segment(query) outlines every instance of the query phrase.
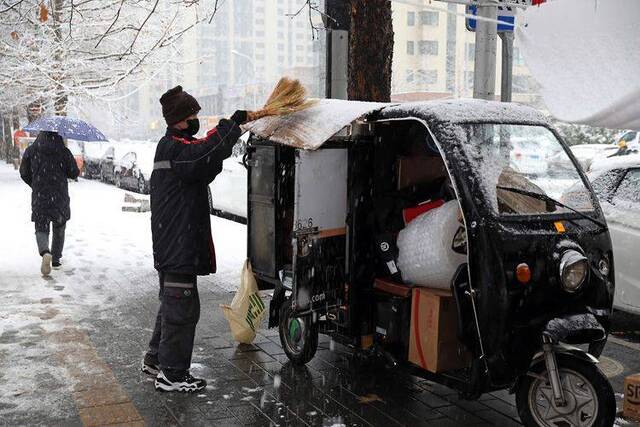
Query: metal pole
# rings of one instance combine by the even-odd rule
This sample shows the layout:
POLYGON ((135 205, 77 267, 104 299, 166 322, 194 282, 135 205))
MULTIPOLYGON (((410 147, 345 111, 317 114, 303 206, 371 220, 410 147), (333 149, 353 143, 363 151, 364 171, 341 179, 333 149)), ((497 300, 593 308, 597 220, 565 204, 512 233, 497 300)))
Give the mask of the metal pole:
POLYGON ((497 38, 497 25, 495 21, 497 18, 497 6, 484 4, 485 5, 478 5, 477 12, 478 17, 493 19, 494 23, 483 20, 477 20, 476 28, 476 32, 474 75, 474 86, 473 97, 481 99, 494 100, 495 96, 496 62, 497 38))
POLYGON ((323 20, 327 31, 326 48, 326 71, 325 92, 327 98, 344 99, 348 99, 348 70, 349 48, 349 31, 351 23, 351 7, 349 3, 343 0, 325 0, 325 13, 323 20))
POLYGON ((511 102, 512 100, 513 63, 513 54, 514 36, 513 32, 509 31, 507 32, 501 32, 500 37, 502 41, 501 87, 501 102, 511 102))
POLYGON ((348 95, 347 91, 348 87, 348 31, 342 30, 330 30, 329 35, 330 49, 329 68, 330 72, 329 89, 328 97, 336 99, 347 99, 348 95))

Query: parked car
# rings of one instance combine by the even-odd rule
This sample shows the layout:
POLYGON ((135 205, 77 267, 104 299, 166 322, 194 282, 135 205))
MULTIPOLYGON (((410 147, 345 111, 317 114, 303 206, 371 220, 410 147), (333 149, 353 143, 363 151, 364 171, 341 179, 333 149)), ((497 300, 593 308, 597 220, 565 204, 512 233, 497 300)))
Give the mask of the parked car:
MULTIPOLYGON (((583 144, 581 145, 575 145, 570 147, 571 151, 578 161, 584 171, 589 171, 594 160, 604 158, 617 152, 619 148, 614 144, 583 144)), ((562 153, 559 153, 549 158, 548 168, 555 173, 560 173, 572 167, 567 156, 562 153)))
POLYGON ((149 155, 149 151, 147 147, 138 147, 138 151, 131 151, 124 155, 116 164, 114 170, 114 180, 117 187, 131 190, 143 194, 149 194, 149 182, 153 166, 153 154, 149 155))
POLYGON ((101 176, 101 162, 106 151, 109 147, 108 143, 94 142, 85 143, 84 150, 84 167, 83 176, 87 179, 99 179, 101 176))
POLYGON ((67 142, 67 147, 73 155, 79 170, 82 174, 84 167, 84 157, 80 145, 77 141, 69 139, 67 142))
POLYGON ((105 151, 100 160, 100 178, 102 182, 114 184, 115 182, 115 146, 111 146, 105 151))
POLYGON ((640 314, 640 265, 638 255, 638 248, 640 248, 640 155, 636 154, 614 158, 610 158, 589 174, 592 186, 599 198, 608 224, 613 245, 615 264, 615 277, 616 289, 614 301, 614 307, 623 311, 640 314))
POLYGON ((223 162, 223 170, 210 185, 213 213, 224 215, 228 213, 231 218, 236 219, 246 218, 247 214, 247 201, 246 197, 247 185, 247 169, 243 166, 241 157, 231 157, 223 162))
POLYGON ((628 131, 625 131, 616 138, 617 145, 620 146, 624 145, 629 150, 637 152, 640 151, 640 132, 632 130, 628 131))

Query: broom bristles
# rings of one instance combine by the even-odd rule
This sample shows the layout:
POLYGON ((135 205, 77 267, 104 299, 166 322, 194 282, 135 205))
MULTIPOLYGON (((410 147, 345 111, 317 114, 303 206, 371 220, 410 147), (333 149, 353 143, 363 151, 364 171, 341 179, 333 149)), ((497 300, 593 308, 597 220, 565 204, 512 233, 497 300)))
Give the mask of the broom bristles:
POLYGON ((302 84, 297 80, 284 77, 279 81, 262 109, 253 112, 249 112, 248 117, 248 121, 253 121, 266 116, 275 116, 288 114, 306 109, 313 105, 316 101, 307 99, 307 95, 306 90, 302 84))

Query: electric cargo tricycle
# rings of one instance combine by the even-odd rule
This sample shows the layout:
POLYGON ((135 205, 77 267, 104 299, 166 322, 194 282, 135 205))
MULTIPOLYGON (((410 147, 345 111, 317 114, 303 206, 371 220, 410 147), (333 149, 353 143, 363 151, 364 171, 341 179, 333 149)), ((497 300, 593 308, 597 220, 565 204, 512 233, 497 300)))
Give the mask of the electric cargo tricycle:
POLYGON ((361 354, 382 355, 390 365, 457 390, 464 399, 476 399, 483 393, 506 389, 515 394, 519 415, 526 425, 612 426, 616 401, 610 384, 596 364, 607 339, 614 292, 614 265, 608 228, 592 188, 572 153, 542 113, 523 105, 475 100, 454 100, 399 104, 378 104, 323 99, 309 109, 286 116, 261 119, 249 125, 251 133, 244 162, 248 170, 248 255, 260 289, 274 289, 269 312, 269 327, 278 327, 283 348, 293 364, 304 364, 313 359, 321 333, 361 354), (458 227, 445 241, 448 247, 438 249, 440 229, 415 228, 412 223, 447 206, 453 206, 458 227), (445 272, 445 286, 405 278, 411 268, 429 273, 436 268, 445 272), (564 155, 574 167, 565 171, 549 170, 547 158, 564 155), (401 239, 413 238, 414 246, 402 247, 401 239), (453 259, 455 268, 441 268, 453 259))

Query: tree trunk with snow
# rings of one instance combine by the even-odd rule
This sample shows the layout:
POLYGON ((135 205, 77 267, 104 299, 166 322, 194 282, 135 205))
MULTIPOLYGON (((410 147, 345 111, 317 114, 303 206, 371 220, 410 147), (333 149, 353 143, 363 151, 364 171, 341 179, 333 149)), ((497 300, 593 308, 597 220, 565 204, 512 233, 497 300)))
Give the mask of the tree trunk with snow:
POLYGON ((351 20, 349 38, 349 67, 348 98, 352 100, 389 102, 391 94, 391 82, 393 47, 393 35, 391 2, 387 0, 350 0, 351 8, 351 20))
POLYGON ((11 132, 11 127, 10 120, 7 114, 1 114, 0 118, 2 126, 2 137, 3 135, 2 144, 2 148, 1 153, 3 158, 5 159, 6 163, 10 163, 11 141, 12 143, 11 132))

